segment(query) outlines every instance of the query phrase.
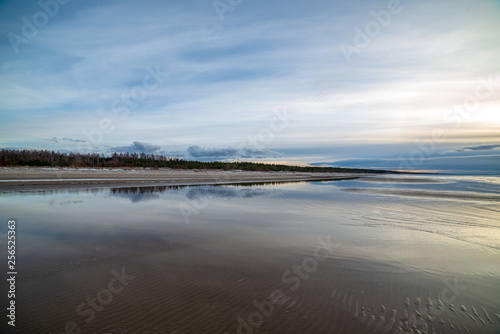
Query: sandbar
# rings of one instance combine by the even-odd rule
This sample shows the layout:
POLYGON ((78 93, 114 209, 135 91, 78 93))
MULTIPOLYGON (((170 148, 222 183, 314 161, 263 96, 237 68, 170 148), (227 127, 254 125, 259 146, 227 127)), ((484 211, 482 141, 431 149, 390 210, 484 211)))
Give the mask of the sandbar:
POLYGON ((317 181, 353 179, 370 175, 353 173, 318 173, 296 172, 259 172, 234 170, 230 171, 214 170, 187 170, 132 168, 54 168, 32 167, 2 167, 0 171, 0 192, 68 188, 149 186, 154 185, 198 185, 252 183, 297 181, 317 181))

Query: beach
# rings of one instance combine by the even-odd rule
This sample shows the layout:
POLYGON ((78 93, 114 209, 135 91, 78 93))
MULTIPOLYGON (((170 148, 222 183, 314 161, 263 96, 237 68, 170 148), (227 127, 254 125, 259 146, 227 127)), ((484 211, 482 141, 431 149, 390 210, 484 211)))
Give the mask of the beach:
MULTIPOLYGON (((35 176, 48 181, 64 173, 62 184, 50 183, 37 189, 36 181, 21 181, 10 190, 0 192, 0 220, 16 222, 16 329, 21 333, 57 333, 72 332, 107 334, 214 333, 419 333, 497 333, 500 328, 500 315, 498 311, 500 242, 498 178, 461 178, 430 176, 380 176, 356 178, 352 175, 315 175, 304 182, 305 175, 273 173, 161 171, 117 171, 21 169, 8 172, 12 180, 29 180, 35 176), (88 179, 110 180, 108 184, 82 183, 88 179), (138 175, 130 181, 122 181, 123 175, 138 175), (313 180, 317 177, 341 179, 313 180), (228 176, 213 180, 212 175, 228 176)), ((1 322, 0 332, 8 332, 7 323, 1 322)), ((5 292, 9 288, 5 280, 0 285, 5 292)), ((0 306, 8 308, 5 298, 0 306)), ((7 240, 5 229, 0 238, 7 240)))
POLYGON ((3 277, 0 281, 0 334, 500 334, 500 4, 500 0, 468 1, 249 1, 237 0, 135 1, 1 0, 0 29, 5 37, 0 45, 0 261, 3 277))
POLYGON ((318 173, 296 172, 255 172, 238 170, 234 171, 212 170, 187 170, 140 168, 65 168, 33 167, 1 167, 0 172, 0 191, 48 189, 66 188, 107 187, 162 185, 186 185, 219 184, 274 182, 320 180, 335 180, 350 179, 365 176, 368 174, 344 173, 318 173))

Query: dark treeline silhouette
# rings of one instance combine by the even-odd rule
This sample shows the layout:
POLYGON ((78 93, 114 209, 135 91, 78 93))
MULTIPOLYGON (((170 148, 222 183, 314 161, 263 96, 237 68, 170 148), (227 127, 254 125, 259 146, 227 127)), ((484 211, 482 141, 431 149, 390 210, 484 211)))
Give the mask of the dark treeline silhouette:
POLYGON ((106 156, 95 153, 82 154, 76 153, 63 153, 45 150, 18 150, 0 149, 0 166, 69 167, 128 167, 135 168, 139 167, 185 169, 211 169, 234 170, 261 171, 327 172, 373 173, 386 173, 387 171, 380 170, 358 169, 330 167, 295 166, 249 162, 222 162, 218 161, 208 162, 193 161, 176 158, 170 158, 162 155, 139 153, 114 153, 110 156, 106 156))

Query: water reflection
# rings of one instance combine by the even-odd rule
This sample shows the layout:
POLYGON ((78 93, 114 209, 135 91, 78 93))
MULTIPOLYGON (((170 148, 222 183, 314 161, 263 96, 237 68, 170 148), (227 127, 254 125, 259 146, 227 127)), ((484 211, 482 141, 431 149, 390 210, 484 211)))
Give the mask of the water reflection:
POLYGON ((59 206, 67 205, 78 204, 82 204, 86 201, 82 200, 69 200, 57 201, 54 199, 50 201, 50 206, 61 205, 59 206))
POLYGON ((186 188, 188 186, 180 185, 172 185, 168 186, 156 186, 134 187, 129 187, 111 188, 110 191, 112 195, 129 194, 143 194, 162 193, 166 191, 171 189, 174 190, 186 188))
POLYGON ((374 188, 370 189, 360 188, 343 188, 342 191, 353 193, 394 196, 403 197, 401 196, 412 197, 432 198, 471 201, 477 201, 500 202, 500 195, 496 194, 480 193, 473 192, 457 191, 414 190, 412 189, 392 189, 374 188))
POLYGON ((73 188, 75 189, 67 188, 61 188, 57 189, 53 189, 33 190, 28 190, 8 191, 0 192, 0 197, 8 197, 23 196, 27 197, 38 196, 45 196, 64 195, 87 194, 103 194, 109 192, 109 188, 73 188))
POLYGON ((185 186, 149 186, 145 187, 138 187, 116 188, 111 188, 110 193, 112 196, 126 198, 130 199, 131 203, 136 203, 154 200, 160 199, 159 193, 163 193, 169 190, 175 191, 187 187, 185 186))
POLYGON ((267 189, 240 189, 232 187, 199 187, 190 189, 185 196, 190 200, 194 200, 207 197, 214 198, 223 198, 227 199, 238 198, 244 198, 246 199, 258 197, 263 197, 272 195, 274 192, 267 189))
MULTIPOLYGON (((263 188, 258 188, 264 185, 281 185, 289 182, 267 182, 265 183, 251 183, 227 185, 181 185, 159 186, 131 187, 110 188, 110 195, 117 197, 128 198, 131 202, 136 203, 161 199, 160 193, 173 192, 183 189, 187 189, 185 195, 187 199, 192 200, 209 197, 212 198, 223 198, 227 199, 238 198, 246 199, 260 197, 273 196, 277 194, 277 191, 263 188), (248 189, 250 188, 257 188, 255 189, 248 189)), ((294 183, 304 183, 303 181, 294 183)))

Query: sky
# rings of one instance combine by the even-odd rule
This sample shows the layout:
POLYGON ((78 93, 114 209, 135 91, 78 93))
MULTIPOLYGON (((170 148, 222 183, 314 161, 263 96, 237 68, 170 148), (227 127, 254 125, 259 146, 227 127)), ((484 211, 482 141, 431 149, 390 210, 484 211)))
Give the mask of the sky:
POLYGON ((82 153, 143 152, 204 161, 235 160, 406 170, 500 173, 500 0, 392 0, 388 1, 262 0, 108 1, 49 0, 33 1, 0 1, 0 148, 39 149, 82 153))

